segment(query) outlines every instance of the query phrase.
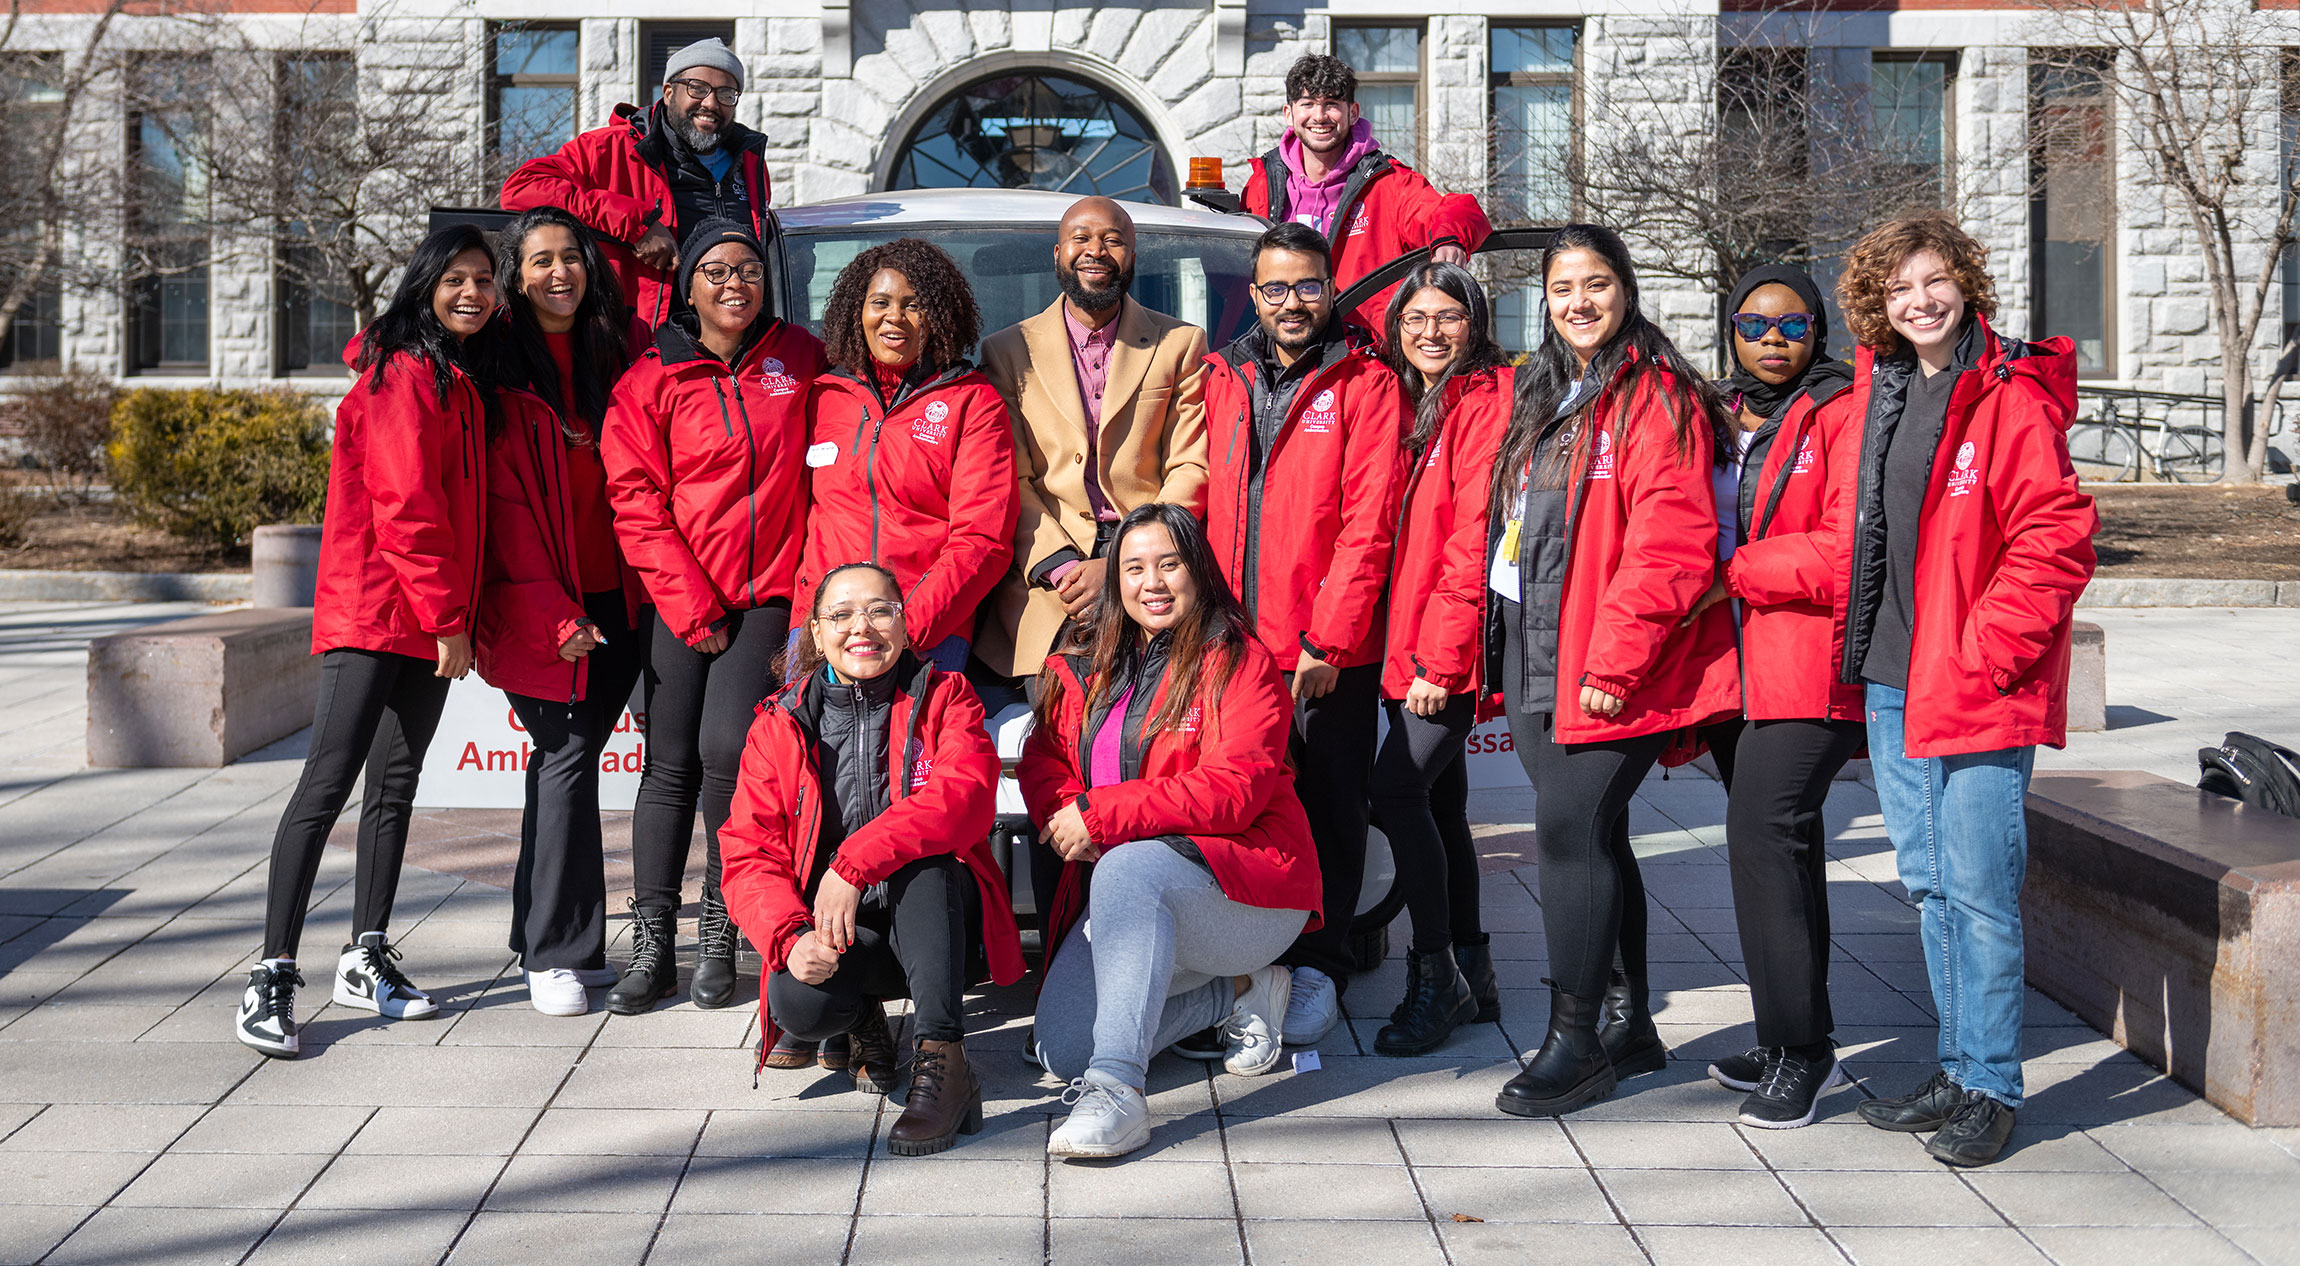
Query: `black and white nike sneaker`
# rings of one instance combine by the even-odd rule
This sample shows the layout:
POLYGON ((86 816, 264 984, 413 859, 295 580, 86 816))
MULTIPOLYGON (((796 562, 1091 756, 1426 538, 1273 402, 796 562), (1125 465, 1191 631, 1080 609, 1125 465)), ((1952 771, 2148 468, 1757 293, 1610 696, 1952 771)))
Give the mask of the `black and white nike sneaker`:
POLYGON ((295 988, 305 983, 292 960, 277 959, 264 961, 251 969, 237 1014, 234 1034, 240 1042, 271 1058, 294 1059, 300 1055, 300 1040, 293 1014, 295 988))
POLYGON ((372 1011, 390 1019, 426 1019, 437 1015, 438 1005, 426 994, 414 986, 393 962, 401 956, 383 932, 361 933, 355 944, 346 946, 337 966, 332 1000, 339 1005, 372 1011))

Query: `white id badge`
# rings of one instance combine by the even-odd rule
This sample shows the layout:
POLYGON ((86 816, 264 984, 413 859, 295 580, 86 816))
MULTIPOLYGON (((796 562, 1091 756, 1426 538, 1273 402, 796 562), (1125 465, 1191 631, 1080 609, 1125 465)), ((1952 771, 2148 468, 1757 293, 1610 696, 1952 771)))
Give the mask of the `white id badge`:
POLYGON ((836 459, 838 451, 834 442, 825 441, 812 444, 808 449, 806 455, 806 464, 811 468, 829 467, 836 459))

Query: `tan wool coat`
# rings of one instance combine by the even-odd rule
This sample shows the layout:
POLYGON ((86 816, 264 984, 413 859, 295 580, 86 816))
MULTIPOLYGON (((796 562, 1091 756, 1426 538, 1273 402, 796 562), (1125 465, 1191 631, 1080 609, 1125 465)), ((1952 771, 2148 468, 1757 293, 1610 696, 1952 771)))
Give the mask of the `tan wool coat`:
POLYGON ((1064 548, 1090 557, 1096 532, 1084 481, 1095 477, 1107 501, 1121 513, 1152 502, 1182 503, 1203 516, 1206 499, 1206 443, 1202 388, 1207 339, 1203 330, 1124 299, 1110 362, 1093 470, 1087 468, 1087 413, 1081 398, 1060 299, 1040 313, 987 337, 981 347, 982 368, 1007 403, 1016 433, 1016 463, 1021 485, 1013 564, 983 612, 974 651, 993 670, 1012 677, 1037 673, 1066 616, 1056 593, 1028 578, 1064 548))

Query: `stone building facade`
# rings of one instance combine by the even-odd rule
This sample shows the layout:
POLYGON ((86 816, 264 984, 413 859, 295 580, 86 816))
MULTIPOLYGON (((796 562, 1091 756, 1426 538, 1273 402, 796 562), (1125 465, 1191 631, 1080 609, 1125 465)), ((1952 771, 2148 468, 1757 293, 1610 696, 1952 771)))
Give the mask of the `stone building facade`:
MULTIPOLYGON (((288 18, 269 0, 243 19, 268 47, 331 47, 355 62, 361 93, 427 93, 426 124, 468 156, 463 200, 486 202, 506 103, 521 91, 566 93, 565 127, 598 127, 617 102, 647 99, 666 41, 709 29, 729 34, 751 77, 738 117, 766 133, 779 205, 901 187, 908 142, 948 102, 995 76, 1049 75, 1090 87, 1139 124, 1171 177, 1194 155, 1223 158, 1234 188, 1246 160, 1277 143, 1284 71, 1302 53, 1379 47, 1396 62, 1381 77, 1390 121, 1410 120, 1410 151, 1438 184, 1470 189, 1536 219, 1572 212, 1562 184, 1509 167, 1497 138, 1514 126, 1570 153, 1623 126, 1695 136, 1717 127, 1719 50, 1762 39, 1797 46, 1809 73, 1833 83, 1858 110, 1881 76, 1918 93, 1900 127, 1936 129, 1939 158, 1965 220, 1991 245, 2005 328, 2030 332, 2048 294, 2091 333, 2089 381, 2185 393, 2217 390, 2219 357, 2195 241, 2148 187, 2142 163, 2109 115, 2104 169, 2083 175, 2114 195, 2077 285, 2068 279, 2070 244, 2051 240, 2053 209, 2040 199, 2031 128, 2040 105, 2036 48, 2050 38, 2033 9, 1978 10, 1956 0, 1764 18, 1718 9, 1714 0, 1331 0, 1303 5, 1252 0, 1159 0, 1105 7, 1046 0, 757 0, 688 9, 671 0, 318 0, 323 11, 288 18), (502 72, 504 31, 555 30, 569 57, 538 86, 502 72)), ((133 351, 128 296, 116 290, 68 290, 56 296, 47 341, 22 347, 151 382, 261 382, 329 369, 282 364, 285 287, 260 254, 220 252, 206 277, 204 354, 161 363, 133 351)), ((1717 296, 1708 284, 1655 278, 1644 299, 1689 352, 1715 352, 1717 296)), ((16 46, 71 49, 86 16, 40 10, 16 46)), ((84 126, 95 162, 120 134, 97 95, 84 126)), ((165 43, 168 18, 120 17, 116 41, 165 43)), ((2263 324, 2262 367, 2285 328, 2280 311, 2263 324)), ((2246 158, 2270 171, 2284 160, 2268 127, 2266 148, 2246 158)), ((0 385, 40 366, 19 354, 0 385)))

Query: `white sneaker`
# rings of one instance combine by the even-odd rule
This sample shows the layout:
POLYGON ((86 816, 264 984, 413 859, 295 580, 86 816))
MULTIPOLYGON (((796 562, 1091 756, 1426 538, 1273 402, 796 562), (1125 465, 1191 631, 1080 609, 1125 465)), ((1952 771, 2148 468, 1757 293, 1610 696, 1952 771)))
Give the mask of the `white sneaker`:
POLYGON ((1057 1157, 1102 1158, 1121 1156, 1145 1145, 1151 1136, 1146 1100, 1141 1091, 1091 1068, 1062 1094, 1062 1103, 1073 1105, 1069 1117, 1049 1136, 1048 1155, 1057 1157))
POLYGON ((560 968, 526 972, 525 976, 534 1009, 542 1014, 565 1017, 581 1016, 589 1011, 589 1000, 580 974, 577 970, 560 968))
POLYGON ((1340 1020, 1339 992, 1332 980, 1323 972, 1308 966, 1293 969, 1290 1001, 1286 1002, 1283 1030, 1286 1042, 1297 1045, 1314 1045, 1322 1040, 1340 1020))
POLYGON ((573 969, 574 978, 585 988, 608 988, 618 983, 620 975, 612 966, 592 969, 573 969))
POLYGON ((235 1037, 244 1044, 271 1058, 294 1059, 300 1054, 300 1039, 293 1015, 294 989, 304 983, 292 960, 266 960, 252 969, 236 1016, 235 1037))
POLYGON ((1236 1076, 1259 1076, 1272 1070, 1283 1056, 1283 1024, 1288 1013, 1293 977, 1286 968, 1274 965, 1255 970, 1249 977, 1249 989, 1237 998, 1222 1030, 1226 1041, 1224 1068, 1236 1076))
POLYGON ((382 932, 361 933, 355 944, 344 947, 336 973, 332 999, 337 1005, 373 1011, 389 1019, 426 1019, 437 1015, 437 1004, 403 975, 393 961, 401 956, 382 932))

